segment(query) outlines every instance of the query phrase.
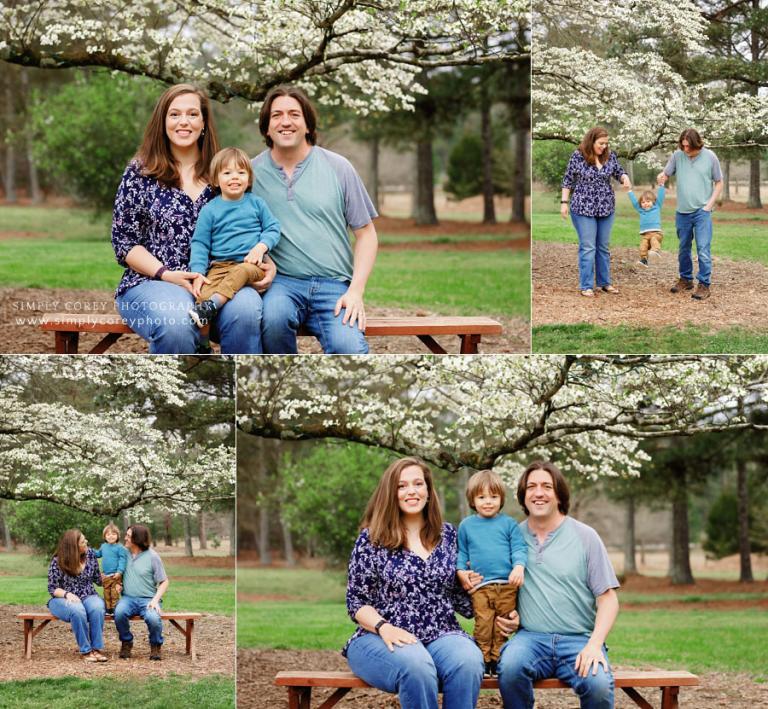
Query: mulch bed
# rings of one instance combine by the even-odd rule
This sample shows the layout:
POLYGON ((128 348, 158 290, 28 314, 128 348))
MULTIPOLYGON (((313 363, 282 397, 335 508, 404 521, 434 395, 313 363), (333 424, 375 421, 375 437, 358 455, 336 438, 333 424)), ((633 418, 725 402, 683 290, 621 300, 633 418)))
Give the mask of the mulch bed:
POLYGON ((146 626, 138 620, 131 623, 135 638, 133 656, 130 660, 118 659, 120 643, 113 621, 106 621, 104 630, 106 663, 86 663, 81 659, 69 625, 59 621, 51 622, 33 641, 32 659, 28 661, 23 657, 23 623, 15 616, 22 612, 40 612, 46 609, 40 606, 0 606, 0 681, 72 676, 94 679, 106 677, 160 677, 172 674, 200 677, 213 674, 233 675, 235 667, 235 620, 231 617, 204 614, 195 624, 195 631, 198 657, 194 663, 185 653, 185 637, 166 621, 164 627, 163 659, 159 662, 149 660, 149 647, 146 626))
MULTIPOLYGON (((240 649, 238 653, 237 691, 238 695, 238 709, 258 709, 287 706, 287 690, 282 687, 275 687, 272 683, 277 672, 283 670, 348 670, 347 662, 338 652, 326 651, 247 650, 240 649)), ((680 705, 692 707, 763 707, 768 703, 768 688, 753 681, 748 675, 739 673, 708 673, 700 676, 702 684, 698 687, 681 688, 680 705)), ((394 709, 400 706, 396 698, 374 690, 355 689, 337 706, 352 709, 394 709)), ((564 690, 536 691, 536 709, 572 709, 579 705, 574 693, 564 690)), ((483 692, 477 706, 483 709, 502 708, 502 703, 497 692, 483 692)), ((636 709, 636 705, 622 692, 617 691, 615 706, 619 709, 636 709)), ((313 706, 331 694, 332 690, 314 689, 313 694, 313 706)), ((659 702, 654 690, 644 690, 644 696, 654 702, 659 702)), ((615 664, 616 669, 654 669, 650 667, 633 668, 615 664)))
POLYGON ((736 326, 763 331, 768 327, 768 291, 764 288, 768 280, 768 268, 760 264, 713 257, 711 297, 703 302, 693 301, 689 293, 672 294, 668 291, 678 278, 676 240, 672 238, 659 258, 651 260, 647 268, 639 265, 637 248, 616 247, 611 249, 611 266, 613 282, 620 290, 619 296, 597 292, 596 298, 586 298, 580 295, 578 288, 577 245, 534 241, 532 249, 532 270, 533 288, 532 301, 533 325, 589 323, 600 326, 627 325, 656 328, 667 326, 678 327, 688 325, 714 331, 736 326))
MULTIPOLYGON (((36 326, 43 315, 55 312, 70 312, 77 315, 89 313, 101 314, 115 312, 112 292, 97 290, 38 289, 25 288, 0 288, 0 326, 5 334, 0 353, 54 353, 54 337, 52 333, 40 331, 36 326)), ((530 329, 528 321, 521 318, 505 317, 490 314, 503 325, 503 334, 496 336, 483 336, 480 346, 481 353, 526 353, 530 351, 530 329)), ((368 340, 371 354, 419 354, 429 352, 415 337, 373 337, 368 340)), ((147 353, 146 344, 136 335, 125 335, 109 349, 109 353, 147 353)), ((418 309, 408 310, 367 307, 368 317, 426 316, 438 314, 418 309)), ((315 338, 300 337, 298 350, 302 354, 322 352, 315 338)), ((81 334, 79 351, 84 354, 102 338, 97 334, 81 334)), ((435 338, 451 354, 459 351, 459 339, 454 336, 435 338)))

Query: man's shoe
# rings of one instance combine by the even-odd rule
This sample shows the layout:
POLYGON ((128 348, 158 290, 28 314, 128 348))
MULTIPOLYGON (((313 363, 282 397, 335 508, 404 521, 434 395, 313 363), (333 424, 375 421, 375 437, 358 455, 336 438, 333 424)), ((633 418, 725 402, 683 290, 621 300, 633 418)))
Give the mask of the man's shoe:
POLYGON ((130 659, 132 651, 133 646, 133 642, 123 641, 121 643, 121 648, 119 654, 119 659, 130 659))
POLYGON ((151 645, 150 650, 150 660, 161 661, 161 651, 162 645, 151 645))
POLYGON ((710 290, 709 286, 701 283, 697 285, 696 291, 691 296, 693 299, 701 301, 710 297, 710 290))
POLYGON ((189 316, 200 329, 214 322, 218 313, 218 309, 215 303, 211 299, 200 302, 188 311, 189 316))
POLYGON ((693 281, 680 277, 674 286, 669 290, 673 293, 676 293, 686 291, 693 290, 693 281))
POLYGON ((646 267, 648 267, 648 259, 646 258, 641 258, 638 263, 643 266, 646 267))

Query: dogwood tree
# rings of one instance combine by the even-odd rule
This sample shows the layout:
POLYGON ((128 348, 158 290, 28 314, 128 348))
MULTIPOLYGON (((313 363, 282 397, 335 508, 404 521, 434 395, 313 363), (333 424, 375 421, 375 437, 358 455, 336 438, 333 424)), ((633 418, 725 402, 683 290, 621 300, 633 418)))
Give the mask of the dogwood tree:
POLYGON ((688 83, 684 77, 685 63, 705 54, 708 22, 693 0, 619 0, 599 5, 583 0, 568 2, 534 0, 534 50, 532 58, 535 139, 558 139, 577 144, 588 127, 599 124, 610 127, 612 144, 620 155, 653 162, 652 149, 675 147, 681 129, 694 125, 712 146, 756 146, 768 128, 768 97, 742 93, 730 94, 723 82, 688 83))
POLYGON ((242 358, 239 366, 238 429, 257 436, 287 439, 337 438, 390 449, 404 455, 417 455, 446 470, 495 467, 511 477, 533 458, 553 459, 570 471, 590 477, 636 473, 646 456, 638 447, 638 440, 754 426, 745 412, 745 406, 768 401, 768 357, 614 357, 600 356, 436 357, 382 356, 317 358, 305 357, 242 358))
POLYGON ((171 0, 138 0, 128 3, 109 0, 22 0, 0 6, 0 57, 6 61, 45 68, 99 66, 176 83, 185 80, 204 85, 212 97, 224 101, 236 96, 259 102, 270 87, 284 82, 311 84, 329 102, 358 108, 383 110, 394 104, 409 105, 418 86, 413 82, 417 73, 428 68, 528 59, 528 48, 514 47, 503 40, 528 27, 529 3, 525 0, 263 0, 257 3, 210 0, 182 3, 171 0))
POLYGON ((192 404, 192 389, 186 385, 185 368, 189 363, 175 358, 111 357, 6 357, 0 360, 0 500, 46 500, 95 514, 116 516, 123 510, 132 508, 134 516, 140 516, 148 506, 179 514, 192 512, 233 494, 235 473, 234 447, 221 444, 224 435, 218 435, 214 423, 205 439, 196 441, 191 451, 177 432, 154 426, 157 415, 148 404, 150 396, 177 408, 192 404), (77 396, 78 388, 88 391, 85 397, 77 396), (60 394, 68 392, 69 404, 60 394))

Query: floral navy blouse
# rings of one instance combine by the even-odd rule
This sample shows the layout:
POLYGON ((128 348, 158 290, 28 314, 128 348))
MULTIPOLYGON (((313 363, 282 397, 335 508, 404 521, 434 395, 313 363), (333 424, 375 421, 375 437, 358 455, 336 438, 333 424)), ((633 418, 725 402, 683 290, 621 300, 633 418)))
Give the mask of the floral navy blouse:
POLYGON ((188 270, 191 241, 200 210, 215 196, 213 190, 208 184, 194 202, 182 189, 164 186, 155 179, 142 175, 140 164, 135 159, 127 166, 118 189, 113 213, 112 236, 112 245, 118 262, 126 268, 116 292, 119 295, 150 278, 127 267, 125 257, 134 246, 140 245, 161 261, 168 270, 188 270))
POLYGON ((52 558, 48 573, 48 590, 52 597, 55 589, 60 588, 67 592, 75 593, 82 601, 89 596, 97 594, 93 584, 102 585, 98 562, 93 550, 89 547, 86 553, 86 561, 82 572, 77 576, 71 576, 59 567, 57 555, 52 558))
POLYGON ((626 173, 619 163, 615 153, 611 152, 607 162, 600 168, 588 163, 580 151, 576 150, 570 157, 562 182, 562 187, 571 189, 570 211, 574 214, 592 217, 608 217, 615 211, 615 197, 610 181, 612 177, 619 182, 626 173))
MULTIPOLYGON (((441 540, 426 560, 406 549, 391 550, 371 543, 367 528, 361 531, 350 557, 347 593, 347 609, 352 620, 361 607, 368 605, 373 607, 389 622, 412 633, 423 643, 429 643, 446 634, 458 634, 469 637, 461 628, 455 616, 455 610, 467 618, 473 615, 470 597, 459 586, 456 579, 457 533, 453 526, 446 523, 443 527, 441 540)), ((351 642, 368 631, 359 627, 341 651, 345 655, 351 642)))

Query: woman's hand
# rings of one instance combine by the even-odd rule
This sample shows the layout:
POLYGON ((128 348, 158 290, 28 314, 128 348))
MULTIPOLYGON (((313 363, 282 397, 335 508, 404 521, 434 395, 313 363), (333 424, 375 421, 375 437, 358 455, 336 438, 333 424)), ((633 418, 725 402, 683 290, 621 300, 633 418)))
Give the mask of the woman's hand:
POLYGON ((276 267, 273 261, 268 256, 264 256, 260 266, 264 271, 264 277, 259 281, 253 284, 253 286, 259 293, 263 293, 269 288, 277 273, 276 267))
POLYGON ((475 571, 469 570, 461 570, 457 572, 457 576, 462 587, 467 592, 472 593, 475 586, 482 582, 484 577, 475 571))
POLYGON ((569 214, 569 203, 567 202, 561 202, 560 209, 561 217, 565 220, 568 218, 569 214))
POLYGON ((70 592, 66 592, 64 597, 66 602, 70 604, 76 604, 81 603, 80 598, 75 594, 70 592))
POLYGON ((403 629, 386 622, 379 630, 379 635, 385 643, 390 652, 393 652, 395 645, 402 647, 404 645, 417 643, 418 639, 411 633, 403 629))
POLYGON ((507 636, 507 637, 516 631, 520 625, 520 620, 517 611, 511 611, 507 617, 501 616, 497 616, 496 620, 496 624, 503 634, 507 636))
POLYGON ((631 190, 632 189, 632 185, 628 175, 624 174, 621 179, 621 183, 624 188, 627 192, 631 190))
POLYGON ((199 299, 201 296, 201 290, 204 285, 208 285, 212 282, 207 277, 201 274, 195 274, 195 278, 192 282, 192 292, 196 299, 199 299))
POLYGON ((161 275, 161 280, 167 282, 175 284, 183 288, 193 294, 193 281, 200 275, 194 272, 182 271, 166 271, 161 275))

